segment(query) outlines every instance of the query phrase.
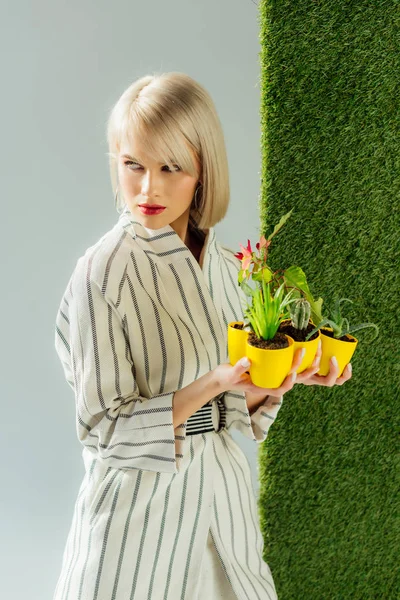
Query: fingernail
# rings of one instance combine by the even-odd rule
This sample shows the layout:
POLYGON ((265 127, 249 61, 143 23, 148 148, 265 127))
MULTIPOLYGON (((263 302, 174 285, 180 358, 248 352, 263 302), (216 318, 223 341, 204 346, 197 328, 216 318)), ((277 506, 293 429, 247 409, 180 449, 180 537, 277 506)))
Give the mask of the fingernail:
POLYGON ((292 375, 292 382, 293 382, 295 381, 297 377, 297 373, 295 371, 292 375))
POLYGON ((318 345, 318 350, 321 349, 322 343, 322 342, 320 339, 318 345))
POLYGON ((301 358, 303 358, 305 354, 306 350, 304 347, 301 351, 301 358))
POLYGON ((246 357, 245 357, 240 360, 240 364, 244 367, 248 367, 250 364, 250 360, 246 357))
POLYGON ((349 362, 348 367, 349 371, 352 372, 352 366, 349 362))
POLYGON ((335 367, 338 367, 338 362, 336 357, 334 355, 331 359, 335 367))

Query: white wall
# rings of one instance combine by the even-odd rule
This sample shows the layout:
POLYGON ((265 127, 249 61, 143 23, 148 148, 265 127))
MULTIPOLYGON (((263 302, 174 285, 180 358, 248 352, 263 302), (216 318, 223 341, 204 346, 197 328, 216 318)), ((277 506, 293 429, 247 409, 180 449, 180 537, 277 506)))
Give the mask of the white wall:
MULTIPOLYGON (((2 284, 0 298, 2 310, 1 376, 2 410, 0 445, 2 470, 1 517, 1 583, 3 597, 9 600, 51 600, 61 565, 61 559, 76 497, 84 471, 75 426, 75 409, 72 392, 65 381, 54 348, 54 320, 60 299, 78 256, 112 226, 118 216, 114 208, 106 154, 105 125, 109 110, 125 88, 136 78, 154 71, 184 71, 205 86, 213 97, 224 128, 230 166, 231 204, 227 218, 215 227, 218 239, 239 251, 238 243, 259 237, 260 144, 259 29, 257 5, 251 0, 182 0, 139 2, 98 0, 21 2, 3 4, 1 27, 2 94, 1 203, 2 284)), ((248 457, 253 473, 254 489, 258 492, 257 469, 257 445, 237 432, 233 436, 248 457)))

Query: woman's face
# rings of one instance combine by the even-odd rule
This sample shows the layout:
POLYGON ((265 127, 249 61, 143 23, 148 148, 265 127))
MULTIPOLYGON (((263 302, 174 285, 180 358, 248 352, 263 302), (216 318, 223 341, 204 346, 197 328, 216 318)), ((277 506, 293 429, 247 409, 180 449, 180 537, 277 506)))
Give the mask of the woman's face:
MULTIPOLYGON (((191 204, 199 179, 182 171, 179 165, 174 164, 172 172, 168 166, 151 161, 142 151, 138 145, 131 142, 128 147, 127 143, 122 143, 118 159, 118 170, 119 186, 129 210, 137 220, 147 227, 157 229, 170 224, 185 241, 186 234, 191 204), (160 205, 166 207, 159 214, 144 214, 138 205, 146 203, 160 205)), ((190 148, 198 173, 200 170, 200 164, 190 148)))

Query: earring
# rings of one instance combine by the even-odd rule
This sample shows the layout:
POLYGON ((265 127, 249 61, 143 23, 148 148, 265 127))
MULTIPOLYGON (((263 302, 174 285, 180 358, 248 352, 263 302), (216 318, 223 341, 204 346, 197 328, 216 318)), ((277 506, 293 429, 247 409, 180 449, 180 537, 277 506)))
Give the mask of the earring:
POLYGON ((202 188, 202 184, 200 184, 196 189, 194 196, 194 205, 195 210, 199 211, 199 204, 197 200, 197 193, 200 188, 202 188))
POLYGON ((115 207, 118 213, 122 212, 119 210, 123 207, 119 207, 118 204, 118 195, 119 185, 118 183, 116 190, 115 197, 114 201, 115 207))

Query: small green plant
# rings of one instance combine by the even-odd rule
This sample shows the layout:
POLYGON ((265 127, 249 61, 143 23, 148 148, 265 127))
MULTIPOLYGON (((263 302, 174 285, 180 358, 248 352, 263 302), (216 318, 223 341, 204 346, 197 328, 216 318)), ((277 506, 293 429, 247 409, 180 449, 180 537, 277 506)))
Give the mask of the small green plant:
POLYGON ((379 335, 379 330, 378 326, 372 323, 364 323, 350 327, 349 324, 348 319, 342 317, 340 307, 340 303, 346 301, 353 303, 352 301, 346 298, 337 299, 335 306, 331 313, 330 317, 324 317, 312 331, 306 336, 306 341, 318 330, 325 325, 328 325, 332 328, 334 337, 339 339, 343 336, 368 327, 374 327, 376 330, 376 334, 372 341, 379 335))
POLYGON ((308 325, 311 314, 311 309, 310 304, 307 299, 303 298, 296 298, 294 302, 289 306, 289 311, 291 320, 291 324, 295 329, 300 330, 306 330, 308 325))
POLYGON ((296 299, 291 297, 293 292, 286 293, 284 287, 284 282, 275 292, 273 296, 271 292, 271 284, 263 279, 256 289, 251 288, 244 280, 240 284, 245 294, 252 299, 251 303, 244 307, 244 315, 250 324, 256 336, 260 339, 269 340, 273 339, 281 323, 285 318, 285 313, 284 308, 296 299))

